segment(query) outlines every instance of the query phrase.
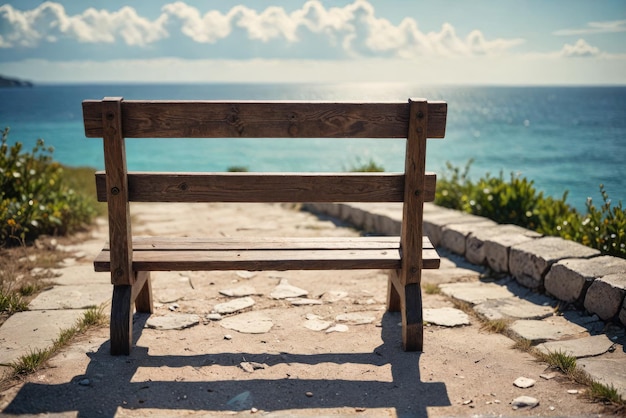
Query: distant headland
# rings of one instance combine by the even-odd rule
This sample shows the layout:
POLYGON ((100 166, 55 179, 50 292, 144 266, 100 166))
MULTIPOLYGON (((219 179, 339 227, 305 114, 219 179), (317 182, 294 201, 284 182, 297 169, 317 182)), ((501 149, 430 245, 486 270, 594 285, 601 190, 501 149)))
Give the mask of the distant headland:
POLYGON ((33 87, 33 83, 29 81, 21 80, 13 78, 11 78, 0 75, 0 87, 33 87))

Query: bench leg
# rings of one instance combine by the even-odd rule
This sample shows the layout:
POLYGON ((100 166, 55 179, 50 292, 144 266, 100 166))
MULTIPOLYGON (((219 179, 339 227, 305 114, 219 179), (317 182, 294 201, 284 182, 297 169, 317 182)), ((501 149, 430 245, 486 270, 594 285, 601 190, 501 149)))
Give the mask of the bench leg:
POLYGON ((398 274, 396 270, 390 270, 388 278, 387 299, 387 310, 390 312, 397 312, 401 311, 401 299, 399 294, 393 281, 397 281, 398 274))
POLYGON ((139 289, 139 291, 135 299, 135 307, 137 312, 148 313, 153 314, 153 302, 151 282, 150 273, 149 271, 141 271, 137 273, 137 277, 136 281, 134 285, 133 294, 134 295, 136 289, 139 289))
POLYGON ((402 343, 404 351, 423 351, 423 324, 422 301, 421 289, 419 284, 414 284, 402 285, 400 278, 400 271, 393 270, 389 272, 388 288, 387 307, 390 312, 400 311, 402 319, 402 343))
POLYGON ((422 301, 421 289, 419 284, 407 284, 403 290, 404 294, 402 310, 402 323, 403 333, 402 337, 403 343, 403 349, 406 351, 423 351, 423 324, 422 301))
POLYGON ((114 285, 111 310, 110 330, 111 350, 111 355, 126 355, 130 354, 132 343, 132 329, 133 309, 132 286, 128 285, 114 285))

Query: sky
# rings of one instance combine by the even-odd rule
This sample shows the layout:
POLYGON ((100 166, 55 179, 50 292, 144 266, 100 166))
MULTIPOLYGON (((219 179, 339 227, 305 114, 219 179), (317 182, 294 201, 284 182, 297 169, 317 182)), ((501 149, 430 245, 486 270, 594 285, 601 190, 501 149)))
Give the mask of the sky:
POLYGON ((626 0, 471 0, 334 0, 200 0, 127 0, 57 1, 19 0, 0 4, 0 74, 45 83, 192 82, 400 82, 455 85, 626 85, 626 0))

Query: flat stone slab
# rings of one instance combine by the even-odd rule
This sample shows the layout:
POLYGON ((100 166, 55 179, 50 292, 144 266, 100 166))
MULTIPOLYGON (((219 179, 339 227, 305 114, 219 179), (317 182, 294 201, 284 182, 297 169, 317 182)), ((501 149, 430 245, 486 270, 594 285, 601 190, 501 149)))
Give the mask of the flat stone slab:
POLYGON ((527 300, 515 297, 500 299, 491 299, 474 306, 474 311, 482 317, 488 320, 509 319, 509 318, 518 319, 542 319, 554 315, 554 307, 547 305, 541 305, 533 303, 527 300))
POLYGON ((181 300, 188 296, 193 294, 194 291, 189 277, 176 272, 157 272, 151 272, 151 280, 154 300, 164 304, 171 303, 181 300))
POLYGON ((482 274, 482 267, 481 270, 465 268, 440 268, 438 269, 428 269, 422 270, 422 282, 426 283, 437 284, 452 283, 471 280, 479 280, 482 274))
POLYGON ((38 295, 29 303, 29 310, 50 310, 73 309, 83 309, 101 305, 111 300, 113 288, 111 284, 94 284, 82 285, 54 286, 52 289, 44 291, 38 295))
POLYGON ((244 298, 239 298, 223 303, 215 305, 213 309, 215 313, 224 314, 228 314, 232 313, 237 312, 250 307, 254 305, 255 301, 250 297, 242 297, 244 298))
POLYGON ((602 256, 588 259, 565 259, 554 264, 550 269, 545 278, 545 285, 546 291, 561 300, 568 302, 574 302, 584 297, 583 292, 594 279, 611 274, 626 274, 626 260, 610 256, 602 256))
POLYGON ((466 313, 458 309, 447 307, 442 308, 426 309, 423 310, 423 316, 424 322, 446 327, 456 327, 470 324, 469 317, 466 313))
POLYGON ((323 303, 322 301, 318 299, 302 298, 289 298, 287 299, 292 305, 297 306, 318 305, 322 305, 323 303))
POLYGON ((605 358, 599 357, 601 358, 585 358, 577 361, 577 365, 585 370, 592 378, 594 380, 609 386, 613 386, 622 398, 626 398, 626 358, 618 358, 614 359, 605 358))
POLYGON ((242 297, 254 295, 258 294, 255 288, 251 286, 247 285, 242 285, 237 287, 224 289, 220 290, 219 293, 226 296, 233 297, 242 297))
POLYGON ((510 325, 509 330, 519 337, 530 341, 534 345, 548 341, 554 341, 566 338, 578 338, 587 335, 587 330, 583 327, 570 322, 562 317, 550 317, 552 318, 541 320, 517 320, 510 325))
POLYGON ((289 284, 288 280, 282 279, 279 284, 279 285, 274 288, 270 294, 270 297, 274 299, 281 299, 302 297, 308 295, 308 291, 289 284))
POLYGON ((272 319, 260 312, 248 312, 245 313, 225 318, 220 321, 220 325, 225 328, 248 334, 260 334, 269 332, 273 325, 272 319))
POLYGON ((111 277, 109 272, 95 272, 94 269, 93 264, 78 264, 58 269, 54 269, 50 270, 58 277, 51 279, 56 285, 80 285, 103 284, 111 284, 111 277))
POLYGON ((322 331, 328 328, 332 325, 332 322, 324 320, 323 318, 317 315, 311 314, 307 314, 306 320, 303 324, 305 328, 315 331, 322 331))
POLYGON ((509 258, 509 272, 523 285, 530 288, 538 288, 542 286, 544 277, 553 264, 565 258, 587 258, 599 255, 599 251, 574 242, 557 237, 544 237, 525 242, 511 247, 509 258))
POLYGON ((376 318, 374 315, 364 312, 352 312, 354 313, 349 313, 337 315, 334 319, 338 322, 344 322, 355 325, 369 324, 374 322, 376 318))
POLYGON ((66 310, 27 311, 14 314, 5 321, 0 328, 0 363, 5 364, 13 362, 23 355, 28 354, 32 351, 47 349, 52 346, 54 341, 59 337, 61 331, 72 327, 83 315, 86 310, 71 310, 66 310))
POLYGON ((507 289, 494 283, 474 282, 464 282, 462 283, 442 284, 439 286, 442 292, 443 293, 455 299, 469 303, 473 305, 484 302, 491 299, 501 299, 515 296, 507 289))
POLYGON ((163 330, 180 330, 200 324, 200 316, 193 314, 169 314, 171 315, 159 316, 151 316, 147 321, 145 326, 148 328, 163 330))
POLYGON ((545 354, 561 352, 570 356, 578 358, 597 356, 606 353, 615 344, 605 335, 596 335, 572 340, 557 341, 542 343, 537 346, 538 350, 545 354))

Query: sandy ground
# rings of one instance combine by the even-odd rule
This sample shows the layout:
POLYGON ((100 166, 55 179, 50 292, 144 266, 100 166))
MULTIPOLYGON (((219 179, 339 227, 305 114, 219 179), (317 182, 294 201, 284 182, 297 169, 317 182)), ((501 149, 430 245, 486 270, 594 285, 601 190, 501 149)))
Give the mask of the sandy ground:
MULTIPOLYGON (((471 318, 471 325, 453 328, 433 326, 426 327, 424 353, 408 353, 401 351, 399 314, 385 312, 386 271, 361 271, 224 272, 175 272, 154 274, 154 295, 158 303, 153 317, 187 313, 200 315, 201 324, 182 330, 158 330, 143 327, 149 317, 137 314, 134 325, 136 346, 130 356, 110 357, 107 328, 95 329, 77 339, 49 362, 48 366, 0 394, 0 406, 4 414, 46 414, 52 416, 221 416, 230 414, 273 416, 482 416, 594 416, 608 412, 603 405, 589 402, 582 394, 569 394, 567 390, 584 389, 560 375, 548 381, 538 376, 552 371, 529 355, 511 348, 513 342, 504 336, 483 331, 477 318, 471 318), (224 328, 222 322, 205 319, 216 304, 230 300, 218 291, 242 285, 255 287, 255 305, 246 311, 266 316, 274 324, 268 333, 248 334, 224 328), (337 315, 355 312, 374 319, 368 324, 347 323, 346 332, 314 331, 305 327, 311 313, 336 325, 337 315), (289 301, 272 299, 269 295, 282 279, 309 292, 307 298, 323 300, 321 305, 293 306, 289 301), (524 395, 540 399, 538 407, 513 410, 511 400, 524 395), (512 385, 521 375, 536 380, 535 386, 525 390, 512 385), (254 372, 242 369, 241 362, 258 363, 254 372), (347 292, 345 297, 331 302, 334 292, 347 292)), ((354 235, 359 233, 308 213, 276 205, 210 205, 134 205, 135 234, 207 235, 214 236, 321 236, 354 235)), ((424 308, 453 307, 452 303, 441 295, 424 295, 424 308)), ((455 269, 455 259, 443 262, 443 269, 455 269)), ((431 279, 440 282, 441 274, 431 279)), ((424 282, 431 280, 427 271, 424 282)))

